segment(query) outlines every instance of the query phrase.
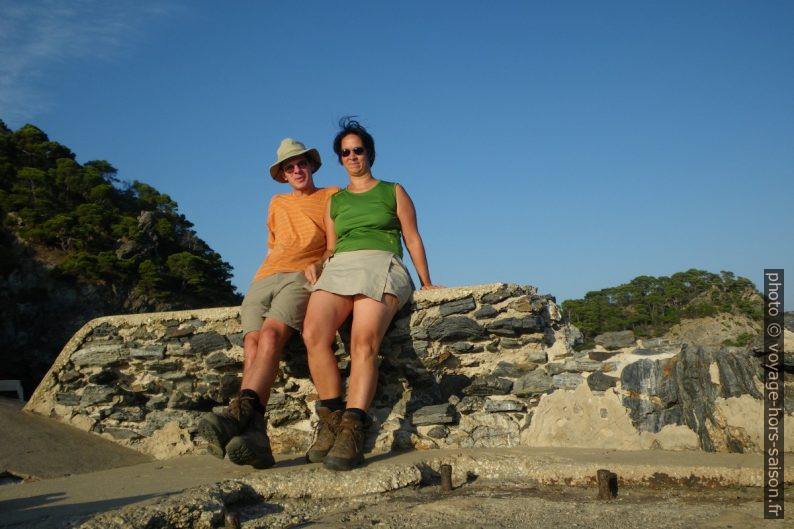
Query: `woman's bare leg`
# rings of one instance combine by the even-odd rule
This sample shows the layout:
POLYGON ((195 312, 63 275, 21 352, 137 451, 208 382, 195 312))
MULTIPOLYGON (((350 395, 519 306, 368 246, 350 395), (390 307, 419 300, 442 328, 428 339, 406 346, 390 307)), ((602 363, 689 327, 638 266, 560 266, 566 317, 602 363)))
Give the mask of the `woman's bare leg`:
POLYGON ((312 293, 308 305, 303 328, 303 339, 308 351, 308 363, 312 379, 320 399, 324 400, 342 397, 342 389, 341 378, 332 346, 338 329, 353 309, 353 299, 348 296, 342 296, 325 291, 319 290, 312 293))
POLYGON ((351 333, 351 372, 348 386, 347 407, 360 409, 366 411, 371 403, 377 387, 378 375, 377 355, 381 342, 390 323, 398 309, 398 299, 390 294, 385 294, 380 302, 362 295, 355 296, 353 303, 353 321, 351 333))

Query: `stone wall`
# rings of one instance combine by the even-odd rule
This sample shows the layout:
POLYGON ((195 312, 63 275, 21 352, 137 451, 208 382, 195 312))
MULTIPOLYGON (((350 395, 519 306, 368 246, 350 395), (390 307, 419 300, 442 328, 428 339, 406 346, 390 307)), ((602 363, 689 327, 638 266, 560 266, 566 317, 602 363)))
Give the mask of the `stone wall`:
MULTIPOLYGON (((706 349, 657 340, 636 341, 630 333, 604 335, 595 349, 576 352, 573 347, 580 335, 576 328, 564 322, 552 296, 537 295, 536 288, 507 283, 416 292, 413 300, 398 314, 381 347, 378 391, 370 411, 371 422, 366 449, 379 452, 397 449, 449 447, 574 446, 625 449, 701 449, 713 451, 761 451, 762 390, 759 359, 748 351, 737 349, 706 349)), ((195 432, 200 414, 227 403, 240 387, 243 350, 238 308, 227 308, 98 318, 88 323, 69 341, 25 408, 57 419, 159 458, 205 451, 203 441, 195 432)), ((308 375, 305 350, 297 336, 287 347, 268 407, 269 431, 274 450, 279 453, 302 453, 312 440, 315 393, 308 375)), ((344 374, 350 371, 343 330, 335 352, 344 374)), ((794 441, 794 417, 790 418, 785 438, 794 441)))

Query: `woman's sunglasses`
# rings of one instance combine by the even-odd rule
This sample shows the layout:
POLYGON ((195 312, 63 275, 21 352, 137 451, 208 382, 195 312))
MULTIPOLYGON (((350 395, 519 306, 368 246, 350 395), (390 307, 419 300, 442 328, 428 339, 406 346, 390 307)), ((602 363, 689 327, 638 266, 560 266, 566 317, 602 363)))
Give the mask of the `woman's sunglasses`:
POLYGON ((354 147, 351 152, 351 149, 342 149, 340 152, 341 157, 345 158, 349 156, 352 152, 356 154, 357 155, 361 155, 365 152, 365 148, 358 146, 360 147, 354 147))

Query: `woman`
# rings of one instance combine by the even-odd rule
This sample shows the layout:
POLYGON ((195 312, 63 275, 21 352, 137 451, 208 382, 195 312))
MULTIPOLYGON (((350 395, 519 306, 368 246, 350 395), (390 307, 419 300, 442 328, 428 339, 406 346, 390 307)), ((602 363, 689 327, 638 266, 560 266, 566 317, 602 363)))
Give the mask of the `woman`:
POLYGON ((442 288, 431 283, 423 242, 417 228, 415 209, 409 196, 400 185, 375 179, 371 171, 375 158, 374 140, 364 127, 350 118, 343 118, 333 144, 334 151, 349 175, 349 185, 330 199, 325 218, 328 249, 333 251, 313 289, 304 323, 303 338, 307 347, 310 372, 320 399, 317 409, 320 420, 315 441, 306 456, 312 462, 323 461, 326 467, 337 470, 351 469, 363 462, 363 437, 366 412, 375 394, 378 373, 377 355, 381 341, 394 315, 408 300, 414 288, 408 272, 402 262, 401 235, 410 254, 423 289, 442 288), (353 316, 350 345, 351 362, 346 406, 342 399, 342 381, 332 348, 337 330, 352 311, 353 316))

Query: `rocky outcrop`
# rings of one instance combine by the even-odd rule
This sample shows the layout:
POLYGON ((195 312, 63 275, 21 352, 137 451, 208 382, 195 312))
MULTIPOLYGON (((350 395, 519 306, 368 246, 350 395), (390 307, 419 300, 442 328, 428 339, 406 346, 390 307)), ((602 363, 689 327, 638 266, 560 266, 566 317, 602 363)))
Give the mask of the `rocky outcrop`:
MULTIPOLYGON (((505 284, 416 292, 413 301, 398 314, 381 346, 378 390, 370 410, 371 425, 365 449, 380 452, 403 448, 566 446, 634 449, 651 448, 753 452, 761 450, 761 375, 759 358, 740 348, 701 348, 664 340, 636 340, 633 335, 611 337, 593 350, 574 351, 579 332, 563 321, 553 297, 538 295, 534 287, 505 284)), ((199 414, 225 404, 239 389, 242 364, 242 338, 237 307, 103 318, 90 322, 70 340, 26 408, 161 458, 204 450, 204 441, 195 433, 199 414)), ((297 337, 288 345, 267 409, 270 437, 276 453, 301 453, 311 442, 316 395, 308 373, 305 350, 297 337)), ((350 371, 344 328, 335 350, 341 370, 350 371)))

